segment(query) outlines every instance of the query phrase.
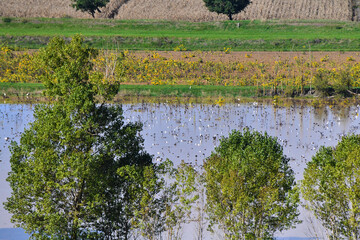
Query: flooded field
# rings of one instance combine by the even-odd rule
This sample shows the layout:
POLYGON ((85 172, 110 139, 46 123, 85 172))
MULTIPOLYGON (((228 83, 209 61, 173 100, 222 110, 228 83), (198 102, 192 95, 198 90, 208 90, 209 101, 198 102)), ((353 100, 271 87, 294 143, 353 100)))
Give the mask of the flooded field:
MULTIPOLYGON (((161 161, 168 158, 177 164, 183 161, 197 165, 201 165, 203 161, 214 149, 219 143, 221 136, 228 136, 229 132, 235 129, 239 130, 245 127, 267 133, 272 136, 276 136, 284 149, 284 153, 292 159, 291 165, 295 172, 297 181, 302 179, 302 174, 306 164, 321 146, 335 146, 342 136, 352 133, 360 134, 360 121, 359 114, 360 106, 336 107, 325 106, 320 108, 300 104, 294 104, 290 107, 275 107, 271 104, 255 102, 237 104, 226 104, 222 106, 201 104, 174 105, 164 104, 127 104, 123 106, 125 122, 139 121, 143 123, 143 129, 142 134, 145 140, 144 144, 147 151, 154 156, 154 161, 161 161)), ((19 105, 1 104, 0 109, 0 226, 0 239, 8 239, 1 236, 1 229, 9 228, 13 226, 10 222, 10 216, 3 208, 2 204, 10 194, 10 187, 6 181, 7 173, 10 169, 8 148, 11 141, 18 141, 22 131, 33 119, 33 105, 19 105)), ((296 228, 277 235, 279 237, 310 237, 316 235, 321 236, 322 232, 316 224, 311 223, 311 215, 302 209, 301 216, 303 223, 299 224, 296 228)), ((192 231, 186 231, 185 239, 193 239, 192 231)))

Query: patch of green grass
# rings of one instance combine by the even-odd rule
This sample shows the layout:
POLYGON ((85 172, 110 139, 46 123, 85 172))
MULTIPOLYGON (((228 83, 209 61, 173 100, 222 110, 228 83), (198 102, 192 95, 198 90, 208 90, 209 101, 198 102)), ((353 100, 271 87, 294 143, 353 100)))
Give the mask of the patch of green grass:
MULTIPOLYGON (((273 97, 268 94, 264 95, 260 92, 264 89, 259 89, 255 86, 232 86, 192 85, 135 85, 120 85, 118 94, 113 101, 118 102, 139 102, 143 101, 150 102, 165 102, 183 103, 192 102, 218 104, 220 99, 226 102, 236 102, 247 101, 250 99, 256 98, 260 100, 267 100, 272 101, 273 97)), ((0 99, 7 102, 22 103, 44 102, 48 101, 41 92, 45 89, 43 84, 35 83, 0 83, 0 99)), ((288 95, 285 94, 281 96, 288 99, 299 100, 317 99, 312 95, 299 96, 298 94, 292 97, 296 98, 288 98, 288 95)), ((352 91, 359 94, 360 88, 353 88, 352 91)), ((309 92, 309 87, 305 87, 305 92, 309 92)), ((336 98, 330 98, 326 100, 333 99, 336 103, 336 98)), ((322 101, 327 99, 318 98, 322 101)), ((266 91, 272 90, 269 87, 266 91)))
POLYGON ((248 21, 234 22, 230 21, 218 22, 179 22, 165 21, 143 20, 115 20, 93 19, 43 19, 30 19, 25 22, 21 19, 15 19, 10 23, 1 25, 0 31, 0 35, 25 36, 50 36, 59 35, 67 37, 77 34, 81 34, 85 36, 107 36, 140 37, 197 38, 208 39, 237 39, 248 40, 261 39, 265 40, 282 39, 316 39, 331 38, 356 39, 360 37, 360 26, 358 23, 346 22, 324 21, 305 22, 303 21, 296 22, 272 21, 260 22, 262 21, 248 21), (240 27, 237 27, 237 23, 240 23, 240 27))
POLYGON ((14 91, 18 91, 31 92, 40 91, 44 90, 44 85, 39 83, 0 83, 0 92, 6 92, 10 90, 11 89, 14 91))
POLYGON ((21 46, 31 48, 38 48, 45 45, 52 36, 70 37, 76 34, 82 34, 91 45, 100 48, 112 49, 116 48, 138 50, 171 50, 178 45, 183 44, 189 50, 221 50, 225 47, 231 47, 234 51, 247 50, 260 51, 264 50, 273 51, 303 51, 360 50, 360 23, 354 22, 326 21, 237 21, 209 22, 182 22, 151 20, 119 20, 97 19, 77 19, 69 18, 53 19, 41 18, 31 19, 13 18, 11 22, 0 23, 0 40, 14 46, 21 46))
POLYGON ((188 85, 132 85, 121 85, 119 93, 131 93, 132 95, 143 96, 162 97, 166 96, 175 97, 254 97, 256 93, 256 87, 250 86, 217 86, 203 85, 201 86, 195 85, 190 86, 188 85))
MULTIPOLYGON (((192 39, 160 37, 161 38, 135 37, 95 37, 85 37, 85 42, 90 46, 101 49, 137 50, 146 50, 171 51, 178 46, 182 44, 189 51, 201 50, 206 51, 221 51, 225 48, 231 48, 231 51, 298 51, 302 52, 315 51, 360 51, 360 42, 356 39, 316 39, 312 40, 294 39, 262 40, 263 39, 253 40, 229 39, 225 40, 219 39, 192 39)), ((51 37, 39 36, 1 36, 0 34, 0 42, 4 42, 14 49, 37 49, 45 46, 51 37)))
MULTIPOLYGON (((206 85, 200 86, 178 85, 156 85, 158 86, 150 85, 121 85, 119 88, 119 95, 126 96, 135 96, 158 97, 193 97, 197 98, 202 97, 227 97, 231 98, 240 97, 254 97, 256 93, 256 87, 250 86, 212 86, 206 85)), ((0 92, 3 96, 5 92, 6 96, 17 95, 23 96, 29 93, 33 95, 36 94, 40 95, 39 93, 44 90, 44 85, 36 83, 0 83, 0 92)))
POLYGON ((44 88, 43 84, 33 83, 0 83, 0 99, 5 101, 3 102, 35 102, 43 98, 43 96, 42 92, 44 88))

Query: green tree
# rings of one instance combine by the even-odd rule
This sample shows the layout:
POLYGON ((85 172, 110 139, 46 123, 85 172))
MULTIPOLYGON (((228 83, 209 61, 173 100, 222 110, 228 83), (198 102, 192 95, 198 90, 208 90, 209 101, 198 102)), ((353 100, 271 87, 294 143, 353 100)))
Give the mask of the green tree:
POLYGON ((159 171, 154 175, 157 177, 151 177, 154 173, 149 175, 142 181, 146 186, 145 188, 141 187, 138 192, 142 192, 146 188, 146 193, 141 195, 140 209, 136 212, 137 220, 136 224, 142 236, 146 239, 157 239, 161 235, 160 239, 164 239, 173 240, 182 239, 182 232, 184 224, 191 222, 194 214, 194 205, 199 198, 196 187, 197 179, 199 175, 195 169, 190 165, 183 162, 174 169, 172 161, 167 160, 158 167, 159 171))
POLYGON ((335 93, 345 96, 348 96, 354 94, 350 91, 353 85, 354 79, 352 75, 350 74, 351 68, 351 66, 346 66, 345 69, 340 69, 336 72, 332 74, 332 78, 333 86, 335 93))
POLYGON ((301 184, 301 190, 303 197, 306 201, 306 207, 313 212, 316 217, 328 231, 329 239, 360 239, 360 136, 351 135, 342 138, 336 147, 321 147, 320 149, 308 164, 304 172, 304 178, 301 184))
POLYGON ((313 84, 316 91, 317 91, 319 95, 323 97, 330 96, 333 92, 333 88, 330 83, 329 80, 331 77, 331 71, 325 69, 319 68, 315 74, 313 78, 313 84))
POLYGON ((182 232, 184 224, 192 221, 193 215, 194 205, 199 198, 199 194, 197 192, 197 187, 196 185, 199 174, 190 164, 186 164, 185 162, 181 162, 181 164, 177 166, 177 168, 173 170, 173 174, 168 178, 172 179, 172 185, 166 189, 169 189, 168 194, 168 200, 166 203, 165 220, 165 224, 167 229, 168 240, 177 240, 182 239, 182 232))
POLYGON ((100 8, 103 7, 107 6, 105 5, 111 0, 72 0, 74 3, 71 5, 77 10, 79 10, 83 12, 87 12, 92 15, 93 18, 96 16, 94 15, 96 11, 101 12, 100 8))
POLYGON ((131 166, 126 166, 118 169, 118 173, 125 178, 130 198, 131 199, 128 209, 131 213, 131 224, 135 234, 140 235, 149 240, 157 239, 167 229, 164 223, 166 218, 165 211, 166 213, 166 204, 173 195, 169 194, 164 177, 173 170, 171 161, 168 160, 156 167, 150 166, 143 167, 131 166))
POLYGON ((207 204, 207 211, 211 230, 215 224, 223 230, 227 239, 271 239, 276 231, 280 231, 291 228, 298 222, 298 212, 299 194, 294 182, 294 174, 289 165, 289 159, 283 155, 283 151, 276 138, 246 129, 242 132, 234 131, 226 138, 222 138, 219 145, 212 154, 204 163, 207 204))
POLYGON ((233 20, 232 15, 236 14, 240 12, 246 8, 251 2, 250 0, 202 0, 205 2, 205 6, 209 9, 209 11, 218 13, 219 14, 224 14, 228 16, 229 20, 233 20))
POLYGON ((166 160, 156 168, 146 168, 143 175, 137 168, 132 166, 128 166, 119 170, 120 176, 126 176, 132 189, 131 193, 135 195, 136 203, 139 207, 135 209, 135 216, 132 224, 137 229, 139 234, 145 239, 166 239, 171 240, 182 239, 182 232, 184 224, 194 221, 193 217, 197 217, 193 211, 196 203, 199 199, 199 195, 197 189, 199 174, 192 166, 183 162, 175 168, 170 160, 166 160))
POLYGON ((12 220, 17 226, 25 229, 33 239, 128 239, 131 234, 136 211, 139 207, 139 201, 144 198, 147 186, 143 181, 144 177, 132 178, 132 182, 124 174, 135 168, 138 175, 143 176, 157 172, 158 166, 153 164, 151 156, 143 150, 143 140, 139 133, 142 127, 140 123, 124 123, 121 106, 106 104, 106 100, 111 99, 117 90, 117 86, 102 84, 102 75, 92 71, 91 58, 97 55, 97 51, 83 45, 82 38, 76 35, 69 44, 59 38, 54 38, 45 49, 41 50, 40 55, 43 65, 43 81, 46 87, 46 94, 52 103, 35 106, 34 120, 21 136, 20 143, 12 142, 11 149, 11 169, 8 179, 13 192, 4 206, 12 214, 12 220), (134 194, 134 186, 140 186, 142 190, 134 194))

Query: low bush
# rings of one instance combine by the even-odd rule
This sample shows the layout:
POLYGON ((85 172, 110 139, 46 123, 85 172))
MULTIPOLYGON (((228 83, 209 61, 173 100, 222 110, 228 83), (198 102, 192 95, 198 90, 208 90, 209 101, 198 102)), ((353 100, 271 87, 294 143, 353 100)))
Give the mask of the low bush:
POLYGON ((12 18, 8 17, 3 17, 2 20, 4 23, 11 23, 12 22, 12 18))

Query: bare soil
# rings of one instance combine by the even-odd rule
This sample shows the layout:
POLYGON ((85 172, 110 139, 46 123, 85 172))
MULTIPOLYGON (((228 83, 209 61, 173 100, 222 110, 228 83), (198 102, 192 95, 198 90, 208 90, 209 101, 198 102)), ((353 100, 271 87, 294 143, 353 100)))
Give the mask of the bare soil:
MULTIPOLYGON (((306 60, 316 61, 318 62, 327 55, 328 57, 328 61, 337 64, 346 63, 344 62, 353 61, 360 62, 360 52, 311 52, 307 51, 301 52, 237 52, 231 52, 227 54, 223 52, 204 52, 200 51, 188 52, 162 51, 164 52, 156 52, 162 57, 168 59, 180 60, 185 61, 195 61, 200 59, 200 57, 203 61, 224 62, 254 62, 256 61, 264 63, 274 63, 274 61, 286 61, 284 60, 294 61, 294 57, 303 58, 306 60)), ((153 52, 147 51, 135 51, 130 53, 136 57, 144 58, 148 57, 150 60, 153 52)))

